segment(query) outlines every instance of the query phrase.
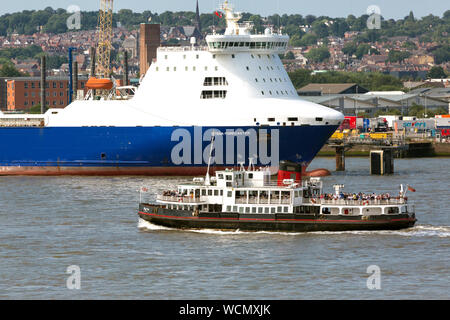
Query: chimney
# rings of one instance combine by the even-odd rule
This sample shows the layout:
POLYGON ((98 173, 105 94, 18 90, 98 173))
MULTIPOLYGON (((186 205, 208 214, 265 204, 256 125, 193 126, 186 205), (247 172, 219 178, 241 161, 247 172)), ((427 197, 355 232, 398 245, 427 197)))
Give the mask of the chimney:
POLYGON ((73 101, 77 100, 78 90, 78 63, 79 62, 75 61, 73 63, 73 74, 72 72, 73 77, 72 81, 73 85, 73 97, 72 101, 73 101))
POLYGON ((160 25, 156 24, 142 23, 140 26, 140 76, 144 76, 151 64, 153 59, 156 59, 157 55, 157 50, 160 45, 160 25))

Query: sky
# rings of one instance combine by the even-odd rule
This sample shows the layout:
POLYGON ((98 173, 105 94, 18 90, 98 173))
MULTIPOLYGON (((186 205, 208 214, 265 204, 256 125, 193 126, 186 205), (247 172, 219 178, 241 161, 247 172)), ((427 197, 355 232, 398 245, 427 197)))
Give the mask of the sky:
MULTIPOLYGON (((445 11, 450 9, 450 1, 446 0, 230 0, 234 5, 237 11, 256 13, 265 16, 277 13, 282 14, 301 14, 305 16, 309 14, 318 16, 322 15, 333 17, 346 17, 350 14, 360 16, 367 13, 367 8, 372 5, 377 5, 380 9, 382 16, 388 19, 392 18, 397 19, 404 18, 412 10, 416 17, 422 17, 430 14, 442 16, 445 11)), ((99 7, 100 0, 17 0, 13 1, 2 1, 0 8, 0 15, 24 10, 43 9, 48 6, 67 9, 71 5, 77 5, 83 11, 96 11, 99 7)), ((122 9, 130 9, 138 13, 147 10, 159 13, 166 11, 195 11, 195 0, 114 0, 115 11, 122 9)), ((214 12, 223 1, 217 0, 199 0, 200 12, 205 13, 214 12)))

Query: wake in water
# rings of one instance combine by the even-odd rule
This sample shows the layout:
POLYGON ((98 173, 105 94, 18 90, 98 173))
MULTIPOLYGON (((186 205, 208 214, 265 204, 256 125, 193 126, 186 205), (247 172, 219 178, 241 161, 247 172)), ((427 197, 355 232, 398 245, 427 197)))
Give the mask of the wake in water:
MULTIPOLYGON (((210 229, 204 229, 200 230, 196 229, 184 229, 182 231, 206 234, 225 235, 253 235, 257 234, 280 235, 296 236, 307 235, 353 235, 379 235, 394 236, 421 237, 433 237, 446 238, 450 237, 450 226, 419 225, 412 228, 403 230, 393 231, 388 230, 384 231, 350 231, 328 232, 324 231, 314 232, 276 232, 264 231, 252 232, 237 230, 231 231, 226 231, 210 229)), ((177 231, 181 231, 178 229, 161 226, 156 225, 142 219, 139 219, 138 228, 143 230, 154 231, 168 230, 177 231)))

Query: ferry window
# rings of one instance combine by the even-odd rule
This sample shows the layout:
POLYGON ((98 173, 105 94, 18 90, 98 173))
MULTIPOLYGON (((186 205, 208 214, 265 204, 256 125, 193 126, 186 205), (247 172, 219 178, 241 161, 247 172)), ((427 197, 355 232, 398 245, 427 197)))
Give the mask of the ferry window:
POLYGON ((284 213, 288 213, 289 209, 289 207, 284 207, 283 210, 284 213))
POLYGON ((212 190, 208 190, 208 196, 212 196, 212 190))
POLYGON ((227 206, 227 210, 225 211, 230 212, 231 212, 231 206, 227 206))
POLYGON ((183 55, 183 58, 186 59, 186 55, 183 55))
POLYGON ((251 57, 254 58, 254 56, 255 55, 251 54, 251 57))
POLYGON ((277 213, 282 213, 282 207, 277 207, 277 213))
POLYGON ((266 211, 264 213, 268 214, 270 209, 271 208, 266 207, 264 211, 266 211))
POLYGON ((237 206, 233 206, 233 212, 237 212, 237 206))
POLYGON ((227 193, 227 197, 232 197, 232 191, 228 191, 227 193))
POLYGON ((170 71, 170 68, 168 67, 166 67, 166 71, 170 71))
POLYGON ((214 190, 214 196, 218 196, 219 194, 219 190, 214 190))
POLYGON ((196 55, 196 59, 199 59, 199 55, 196 55))
POLYGON ((177 69, 178 68, 174 67, 174 71, 177 71, 177 69))
POLYGON ((258 80, 259 79, 255 78, 255 82, 258 82, 258 80))
POLYGON ((292 117, 288 118, 288 120, 289 122, 294 121, 298 121, 298 118, 296 117, 292 117))
POLYGON ((271 208, 271 213, 274 214, 276 210, 276 208, 274 207, 271 208))
POLYGON ((274 122, 275 120, 275 118, 268 118, 269 123, 270 122, 274 122))
POLYGON ((232 187, 232 183, 230 182, 226 182, 226 187, 232 187))
POLYGON ((231 181, 232 179, 232 175, 226 175, 226 180, 231 181))
POLYGON ((233 53, 232 56, 233 60, 235 57, 235 55, 233 53))
POLYGON ((239 207, 239 213, 244 213, 244 208, 243 207, 239 207))
POLYGON ((156 71, 159 71, 159 67, 156 67, 156 71))
POLYGON ((258 209, 258 213, 261 213, 259 214, 263 213, 263 208, 259 207, 258 209))
POLYGON ((206 196, 206 191, 204 188, 202 191, 202 196, 206 196))
POLYGON ((216 55, 214 53, 213 58, 214 59, 216 59, 216 55))
POLYGON ((224 179, 224 178, 223 174, 218 174, 218 179, 224 179))
POLYGON ((398 214, 399 212, 399 208, 397 207, 388 207, 387 210, 387 212, 385 213, 390 214, 398 214))
POLYGON ((265 95, 264 91, 261 91, 261 94, 264 95, 265 95))
POLYGON ((196 71, 196 67, 194 65, 193 70, 194 71, 196 71))
POLYGON ((248 66, 246 66, 246 70, 250 71, 248 70, 250 70, 248 66))
POLYGON ((320 122, 323 121, 323 118, 316 118, 316 121, 320 122))
POLYGON ((250 213, 250 207, 246 207, 245 209, 245 213, 250 213))
POLYGON ((253 173, 249 173, 248 177, 249 179, 253 179, 253 173))
POLYGON ((208 71, 208 67, 206 65, 205 67, 205 71, 208 71))
POLYGON ((256 207, 252 207, 252 213, 256 213, 257 208, 256 207))

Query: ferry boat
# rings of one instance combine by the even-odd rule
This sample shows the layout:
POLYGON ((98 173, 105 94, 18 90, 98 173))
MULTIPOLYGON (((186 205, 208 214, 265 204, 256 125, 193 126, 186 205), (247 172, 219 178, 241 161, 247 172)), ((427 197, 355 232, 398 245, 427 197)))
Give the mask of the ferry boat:
POLYGON ((413 227, 416 221, 414 206, 409 204, 406 195, 407 189, 402 186, 398 195, 394 198, 387 194, 381 195, 356 193, 351 195, 343 192, 344 185, 334 185, 335 194, 324 194, 322 181, 318 178, 306 179, 302 182, 299 168, 294 164, 284 162, 280 165, 286 170, 280 170, 277 181, 271 179, 272 176, 268 168, 256 168, 252 165, 246 170, 243 165, 239 170, 229 169, 217 171, 214 177, 194 178, 192 183, 179 185, 176 190, 167 190, 157 195, 156 201, 152 202, 140 201, 138 216, 142 219, 156 225, 182 229, 206 229, 256 231, 298 232, 373 230, 396 230, 413 227))
POLYGON ((14 115, 0 114, 0 175, 197 175, 205 173, 209 142, 212 134, 223 136, 221 156, 214 160, 216 167, 222 169, 254 157, 256 165, 269 166, 276 172, 279 160, 287 160, 302 164, 304 170, 344 119, 342 113, 330 108, 302 100, 298 95, 279 57, 287 48, 289 37, 267 28, 263 34, 252 34, 253 26, 251 22, 240 22, 242 15, 236 12, 226 0, 221 9, 228 25, 224 34, 211 34, 206 37, 206 46, 170 47, 158 47, 157 56, 137 88, 113 88, 110 95, 98 101, 90 91, 83 100, 76 100, 63 109, 50 109, 43 115, 14 115), (119 90, 128 93, 117 96, 119 90))

